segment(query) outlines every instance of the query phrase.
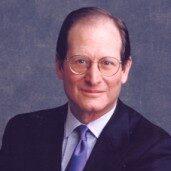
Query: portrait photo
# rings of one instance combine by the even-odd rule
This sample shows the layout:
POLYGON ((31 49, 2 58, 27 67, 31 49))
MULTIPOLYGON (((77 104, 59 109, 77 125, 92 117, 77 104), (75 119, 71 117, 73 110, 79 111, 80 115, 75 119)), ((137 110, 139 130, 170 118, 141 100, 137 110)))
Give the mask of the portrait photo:
POLYGON ((171 171, 171 104, 171 64, 170 56, 171 50, 171 43, 170 39, 171 31, 171 3, 167 0, 145 0, 141 1, 131 0, 91 0, 87 1, 79 0, 1 0, 0 5, 0 114, 0 171, 112 171, 171 171))

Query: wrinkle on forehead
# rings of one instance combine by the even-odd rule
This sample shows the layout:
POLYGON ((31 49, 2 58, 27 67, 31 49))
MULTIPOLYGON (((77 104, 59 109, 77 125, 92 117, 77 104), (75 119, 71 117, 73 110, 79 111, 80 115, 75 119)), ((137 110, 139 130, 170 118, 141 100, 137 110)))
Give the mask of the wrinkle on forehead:
POLYGON ((117 30, 121 38, 121 36, 119 30, 114 21, 108 17, 98 14, 93 16, 88 16, 79 20, 75 22, 69 31, 69 34, 75 27, 79 27, 82 31, 83 29, 84 31, 85 27, 96 28, 99 26, 104 26, 108 25, 109 26, 113 28, 111 29, 117 30))
MULTIPOLYGON (((89 21, 82 21, 74 25, 71 29, 69 33, 68 40, 69 50, 71 49, 81 54, 77 54, 78 55, 82 54, 86 55, 90 55, 97 54, 100 52, 95 52, 95 49, 100 49, 101 55, 102 58, 104 53, 105 54, 106 50, 105 48, 112 47, 114 49, 118 48, 117 49, 121 50, 122 43, 121 41, 121 37, 118 28, 112 23, 114 22, 110 20, 105 18, 105 19, 100 18, 99 20, 95 20, 93 19, 89 21), (105 49, 99 48, 103 46, 105 47, 103 48, 105 49), (89 42, 91 42, 91 46, 90 47, 89 42), (92 52, 92 54, 89 54, 89 52, 92 52)), ((109 55, 107 54, 104 56, 109 56, 113 52, 109 52, 109 55)), ((112 50, 112 48, 109 49, 112 50)))

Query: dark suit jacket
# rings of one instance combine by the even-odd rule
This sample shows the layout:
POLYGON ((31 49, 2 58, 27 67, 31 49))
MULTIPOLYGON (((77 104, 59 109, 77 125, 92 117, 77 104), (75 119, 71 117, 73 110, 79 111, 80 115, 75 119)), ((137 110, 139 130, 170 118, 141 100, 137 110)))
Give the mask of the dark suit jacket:
MULTIPOLYGON (((89 158, 85 167, 85 171, 171 171, 171 137, 164 131, 151 123, 135 111, 121 102, 119 101, 114 114, 100 135, 89 158)), ((27 114, 19 115, 10 120, 6 127, 3 139, 2 146, 0 153, 0 171, 60 171, 62 146, 64 127, 67 111, 67 105, 65 105, 54 109, 44 110, 27 114)))

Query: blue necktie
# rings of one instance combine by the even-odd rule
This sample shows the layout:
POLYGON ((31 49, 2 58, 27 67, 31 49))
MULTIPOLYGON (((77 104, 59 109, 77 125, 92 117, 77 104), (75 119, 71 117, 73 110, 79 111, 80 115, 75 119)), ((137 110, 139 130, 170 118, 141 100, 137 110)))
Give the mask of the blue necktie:
POLYGON ((87 139, 86 134, 88 131, 88 127, 84 125, 81 125, 77 127, 76 130, 77 133, 79 138, 79 141, 75 149, 67 166, 66 171, 83 171, 83 169, 86 163, 87 155, 87 139))

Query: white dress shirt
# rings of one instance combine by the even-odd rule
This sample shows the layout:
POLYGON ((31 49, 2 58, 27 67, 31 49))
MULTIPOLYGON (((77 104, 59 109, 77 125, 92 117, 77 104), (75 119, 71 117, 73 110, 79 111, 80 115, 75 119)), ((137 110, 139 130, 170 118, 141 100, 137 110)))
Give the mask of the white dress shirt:
MULTIPOLYGON (((69 105, 68 107, 68 112, 64 129, 64 134, 62 152, 62 158, 61 171, 65 171, 65 170, 70 159, 75 148, 78 143, 78 138, 77 133, 73 130, 80 125, 82 125, 82 123, 77 119, 75 117, 71 112, 69 105)), ((116 104, 111 110, 99 118, 87 124, 88 129, 89 127, 90 132, 88 132, 87 138, 88 150, 87 154, 87 158, 86 161, 88 159, 93 148, 95 144, 97 139, 100 135, 103 129, 113 114, 116 107, 116 104)))

